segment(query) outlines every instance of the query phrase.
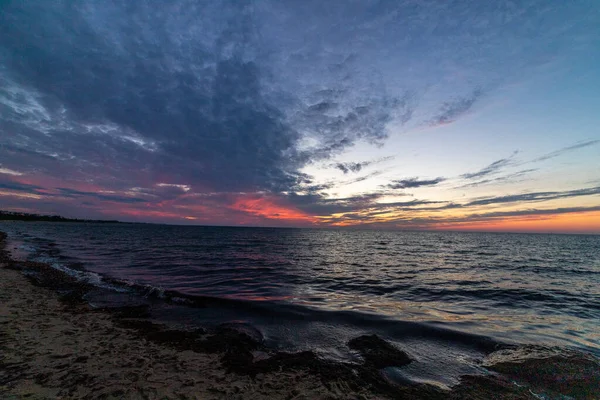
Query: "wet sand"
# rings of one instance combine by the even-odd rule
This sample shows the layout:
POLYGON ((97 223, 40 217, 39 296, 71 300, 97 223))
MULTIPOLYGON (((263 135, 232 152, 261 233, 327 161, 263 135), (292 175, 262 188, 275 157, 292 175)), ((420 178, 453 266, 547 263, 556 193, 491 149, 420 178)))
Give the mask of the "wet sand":
POLYGON ((448 391, 429 385, 403 385, 387 380, 380 368, 391 362, 397 364, 410 362, 400 349, 395 349, 377 337, 364 337, 351 343, 366 359, 362 365, 335 363, 321 360, 309 352, 296 354, 272 353, 251 336, 227 326, 217 330, 175 331, 145 319, 144 309, 128 308, 105 310, 91 309, 80 297, 89 288, 40 263, 17 262, 2 250, 0 254, 0 399, 63 399, 78 398, 101 399, 387 399, 540 399, 532 393, 562 394, 581 399, 600 398, 600 366, 592 357, 568 359, 561 355, 535 360, 512 360, 508 357, 498 357, 489 369, 500 373, 483 377, 464 376, 460 385, 448 391))

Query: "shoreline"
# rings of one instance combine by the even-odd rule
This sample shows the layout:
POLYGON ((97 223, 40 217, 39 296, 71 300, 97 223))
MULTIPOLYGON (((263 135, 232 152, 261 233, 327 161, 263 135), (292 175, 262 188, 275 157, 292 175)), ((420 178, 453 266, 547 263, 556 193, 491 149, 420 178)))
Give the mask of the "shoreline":
POLYGON ((381 339, 364 336, 352 341, 365 360, 362 364, 350 364, 321 360, 313 352, 287 353, 270 351, 251 333, 226 325, 210 331, 199 329, 192 331, 173 330, 148 320, 144 307, 122 307, 110 309, 93 309, 81 299, 92 287, 60 272, 46 264, 14 261, 4 247, 7 236, 0 232, 0 394, 8 398, 64 398, 211 398, 352 399, 400 398, 415 399, 485 399, 535 399, 534 393, 560 393, 583 399, 600 398, 595 389, 600 387, 600 363, 591 357, 568 358, 562 355, 511 363, 502 358, 488 369, 497 373, 484 376, 462 376, 461 383, 449 391, 427 384, 399 384, 384 373, 385 367, 402 364, 402 352, 381 339), (549 367, 545 377, 536 376, 536 371, 549 367))

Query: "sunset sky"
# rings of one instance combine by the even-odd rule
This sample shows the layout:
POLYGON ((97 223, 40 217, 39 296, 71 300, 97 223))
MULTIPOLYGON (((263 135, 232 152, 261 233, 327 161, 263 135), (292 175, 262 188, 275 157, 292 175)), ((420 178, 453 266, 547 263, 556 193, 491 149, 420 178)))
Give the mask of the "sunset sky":
POLYGON ((600 4, 598 0, 449 1, 445 0, 235 1, 138 1, 122 0, 64 1, 14 0, 0 3, 0 209, 77 217, 183 224, 322 227, 345 226, 381 228, 600 233, 600 4))

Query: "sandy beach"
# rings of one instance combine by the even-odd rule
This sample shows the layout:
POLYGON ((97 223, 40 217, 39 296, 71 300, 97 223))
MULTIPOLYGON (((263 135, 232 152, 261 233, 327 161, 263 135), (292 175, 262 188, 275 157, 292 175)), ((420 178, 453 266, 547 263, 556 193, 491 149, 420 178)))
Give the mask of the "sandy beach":
POLYGON ((562 355, 538 360, 507 362, 505 357, 489 368, 501 373, 485 376, 465 376, 459 385, 448 391, 429 385, 400 385, 385 378, 381 368, 410 361, 402 351, 375 337, 362 337, 351 343, 364 357, 363 365, 349 365, 320 360, 313 353, 307 352, 297 354, 271 353, 245 333, 224 326, 217 331, 198 330, 191 332, 170 330, 145 319, 143 310, 134 308, 106 310, 93 309, 79 298, 86 287, 62 275, 45 264, 14 261, 4 250, 0 257, 0 398, 66 399, 77 398, 102 399, 381 399, 387 398, 426 399, 536 399, 535 390, 585 399, 598 398, 597 389, 600 385, 600 367, 594 358, 565 359, 562 355))
POLYGON ((34 286, 18 271, 5 268, 5 261, 0 270, 0 395, 4 398, 57 398, 140 399, 187 398, 191 399, 246 398, 264 399, 277 398, 374 398, 378 396, 354 392, 341 382, 327 387, 316 377, 301 371, 286 371, 270 374, 261 374, 254 377, 226 372, 221 364, 219 355, 178 350, 154 343, 127 329, 117 326, 112 315, 101 312, 89 312, 85 306, 65 305, 50 289, 34 286))

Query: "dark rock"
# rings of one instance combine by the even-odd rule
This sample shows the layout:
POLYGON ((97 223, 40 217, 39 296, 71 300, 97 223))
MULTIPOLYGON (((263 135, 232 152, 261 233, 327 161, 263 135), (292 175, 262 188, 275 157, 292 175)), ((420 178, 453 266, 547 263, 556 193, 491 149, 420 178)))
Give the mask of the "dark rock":
POLYGON ((208 330, 206 328, 200 327, 195 329, 194 328, 194 332, 199 335, 203 335, 208 333, 208 330))
POLYGON ((205 339, 197 343, 199 350, 210 353, 229 352, 250 352, 262 347, 260 343, 248 335, 232 329, 219 328, 215 333, 210 335, 205 339))
POLYGON ((387 342, 376 335, 364 335, 348 341, 348 346, 352 349, 357 351, 363 356, 366 365, 373 367, 378 369, 393 366, 397 367, 409 364, 412 361, 406 353, 387 342))
POLYGON ((600 399, 600 361, 582 354, 570 356, 564 355, 557 355, 540 359, 529 359, 518 362, 503 362, 492 365, 488 368, 528 386, 535 392, 558 397, 567 397, 577 399, 600 399))
POLYGON ((259 343, 262 343, 264 339, 262 332, 252 325, 244 323, 224 323, 218 326, 217 332, 230 331, 234 331, 240 334, 246 335, 253 340, 259 343))

